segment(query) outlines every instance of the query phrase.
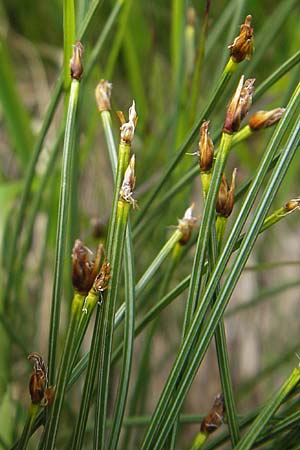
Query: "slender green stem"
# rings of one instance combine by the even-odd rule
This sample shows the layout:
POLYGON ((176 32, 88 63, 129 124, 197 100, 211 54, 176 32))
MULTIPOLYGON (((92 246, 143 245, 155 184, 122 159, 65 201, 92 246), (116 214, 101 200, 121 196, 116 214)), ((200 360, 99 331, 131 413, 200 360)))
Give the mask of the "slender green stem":
POLYGON ((77 329, 76 336, 72 358, 70 366, 70 376, 72 371, 82 343, 86 333, 93 312, 99 300, 99 295, 94 292, 93 288, 89 291, 88 295, 84 300, 84 314, 80 315, 79 323, 77 329))
MULTIPOLYGON (((239 426, 237 416, 237 412, 233 389, 231 377, 228 351, 226 339, 226 333, 224 321, 222 317, 216 329, 215 336, 216 348, 220 379, 225 402, 225 406, 229 431, 230 432, 231 442, 233 447, 236 445, 240 437, 239 426)), ((213 226, 209 249, 209 262, 212 268, 215 265, 218 254, 218 250, 221 245, 221 241, 217 241, 216 230, 215 226, 213 226)), ((220 291, 220 285, 218 285, 215 292, 215 298, 220 291)))
POLYGON ((234 449, 239 450, 246 450, 251 449, 257 438, 261 433, 267 425, 270 420, 283 401, 296 386, 300 380, 300 373, 299 368, 295 368, 291 374, 278 391, 269 401, 263 409, 249 429, 242 438, 234 449))
POLYGON ((20 440, 18 444, 18 450, 26 450, 29 439, 31 435, 31 429, 37 414, 39 410, 39 405, 35 404, 31 404, 29 408, 27 417, 26 421, 20 440))
POLYGON ((124 418, 125 409, 129 386, 130 376, 132 363, 134 339, 135 307, 134 268, 131 232, 130 228, 128 223, 126 234, 125 245, 125 289, 126 301, 124 334, 123 359, 118 391, 114 409, 113 423, 108 448, 110 450, 115 450, 117 447, 120 435, 122 423, 124 418))
POLYGON ((100 323, 102 325, 94 327, 93 335, 91 345, 91 350, 89 356, 88 366, 85 381, 82 395, 80 408, 74 432, 72 441, 71 450, 79 450, 82 448, 84 437, 90 406, 93 390, 94 382, 96 374, 98 362, 98 355, 99 347, 101 344, 100 340, 101 338, 101 331, 103 324, 103 309, 101 304, 97 309, 96 320, 96 324, 100 323))
POLYGON ((185 0, 172 0, 172 17, 171 40, 171 52, 172 66, 173 86, 176 93, 178 86, 180 82, 182 70, 183 44, 183 38, 185 18, 185 0))
MULTIPOLYGON (((226 218, 221 216, 217 216, 216 221, 216 226, 217 240, 219 244, 219 249, 221 248, 227 222, 227 220, 226 218)), ((263 231, 262 229, 261 231, 263 231)))
POLYGON ((94 437, 94 449, 105 449, 105 427, 106 421, 109 386, 110 367, 112 350, 112 343, 114 327, 114 323, 115 307, 118 294, 118 289, 124 240, 130 206, 130 204, 120 200, 118 204, 116 219, 113 236, 114 244, 108 255, 108 259, 111 265, 111 275, 110 286, 108 292, 107 299, 104 306, 104 322, 102 332, 101 356, 100 361, 99 380, 97 396, 96 415, 94 437))
POLYGON ((199 432, 196 436, 195 440, 194 441, 190 450, 201 450, 203 447, 209 435, 203 432, 199 432))
POLYGON ((136 286, 136 295, 138 298, 145 288, 147 284, 152 278, 168 255, 174 248, 174 247, 182 237, 182 231, 176 229, 155 258, 139 280, 136 286))
POLYGON ((210 186, 205 204, 201 223, 198 236, 196 251, 194 259, 188 296, 185 314, 184 330, 186 331, 189 327, 197 304, 201 286, 201 279, 202 277, 208 243, 215 213, 215 205, 222 175, 231 146, 232 139, 232 135, 223 133, 219 151, 215 163, 212 175, 210 186))
POLYGON ((72 303, 71 310, 71 315, 66 340, 58 374, 53 405, 52 405, 49 418, 46 424, 44 442, 44 447, 48 450, 53 450, 55 447, 55 443, 59 425, 61 412, 65 394, 66 387, 68 382, 68 376, 70 372, 70 365, 72 361, 73 350, 76 339, 76 334, 82 310, 84 298, 81 294, 75 293, 72 303))
MULTIPOLYGON (((158 270, 163 262, 179 240, 180 240, 182 236, 182 232, 180 230, 176 229, 155 258, 147 269, 142 276, 136 285, 135 290, 135 295, 137 299, 140 299, 140 295, 154 275, 158 270)), ((123 302, 116 313, 115 323, 116 327, 123 319, 125 312, 126 305, 123 302)))
POLYGON ((110 111, 106 110, 101 112, 101 118, 102 122, 108 149, 109 149, 109 157, 114 177, 115 176, 117 168, 118 158, 117 152, 114 140, 112 129, 112 124, 110 111))
MULTIPOLYGON (((127 229, 125 239, 125 320, 123 361, 121 374, 114 412, 113 427, 111 433, 109 445, 112 449, 117 445, 124 416, 126 403, 128 392, 132 361, 133 354, 134 332, 135 297, 134 274, 134 264, 131 231, 130 222, 128 221, 127 229)), ((111 165, 114 176, 116 175, 118 157, 112 131, 111 120, 111 116, 109 111, 101 111, 101 118, 102 121, 110 157, 111 165)))
POLYGON ((65 260, 65 253, 68 212, 70 199, 71 185, 71 167, 73 147, 73 137, 75 130, 75 122, 80 82, 74 79, 71 84, 69 103, 64 141, 60 194, 56 243, 56 252, 54 272, 54 280, 51 311, 49 339, 49 352, 48 356, 49 378, 49 383, 54 385, 55 375, 55 371, 56 351, 60 318, 60 309, 62 290, 63 272, 65 260))

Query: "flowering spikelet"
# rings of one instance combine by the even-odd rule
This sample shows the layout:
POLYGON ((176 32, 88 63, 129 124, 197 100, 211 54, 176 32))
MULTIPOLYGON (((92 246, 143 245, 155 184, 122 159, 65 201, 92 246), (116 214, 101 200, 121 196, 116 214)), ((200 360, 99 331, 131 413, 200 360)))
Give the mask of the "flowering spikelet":
POLYGON ((123 112, 119 111, 117 113, 119 118, 121 122, 120 132, 121 136, 121 140, 125 143, 129 144, 132 142, 138 118, 136 112, 135 106, 135 102, 133 99, 132 105, 129 109, 129 119, 127 123, 126 121, 123 112))
POLYGON ((95 96, 97 105, 99 112, 111 110, 110 98, 111 96, 112 83, 110 83, 106 80, 102 79, 98 84, 95 90, 95 96))
POLYGON ((77 239, 73 248, 72 255, 72 281, 74 289, 80 294, 85 295, 88 293, 92 286, 99 270, 99 266, 101 258, 103 247, 101 243, 97 250, 96 256, 94 260, 92 259, 93 253, 85 246, 81 240, 77 239))
POLYGON ((205 433, 207 435, 212 433, 222 425, 225 411, 224 398, 222 393, 221 393, 216 396, 212 409, 202 422, 201 425, 201 432, 205 433))
POLYGON ((136 179, 134 170, 135 168, 135 155, 132 155, 131 159, 125 173, 122 185, 120 191, 120 197, 125 201, 132 204, 135 209, 137 205, 136 201, 133 197, 133 192, 135 185, 135 181, 136 179))
POLYGON ((228 218, 233 210, 234 203, 235 181, 237 169, 233 170, 231 185, 228 184, 225 174, 223 174, 218 194, 216 205, 216 210, 219 215, 223 217, 228 218))
POLYGON ((192 231, 192 230, 196 223, 197 219, 197 218, 193 217, 193 215, 194 203, 188 208, 187 208, 182 219, 178 219, 178 230, 180 230, 183 234, 183 235, 179 242, 182 245, 186 245, 190 238, 192 231))
POLYGON ((248 79, 244 82, 244 76, 242 75, 235 93, 232 98, 227 108, 226 116, 223 128, 223 132, 230 134, 235 133, 239 129, 241 121, 245 118, 251 106, 252 102, 252 95, 254 91, 254 85, 255 79, 248 79))
POLYGON ((228 46, 230 53, 231 58, 234 62, 239 63, 245 59, 249 60, 252 56, 253 52, 253 29, 251 26, 252 16, 248 14, 244 22, 240 27, 240 34, 235 38, 233 43, 228 46))
POLYGON ((285 108, 275 108, 275 109, 268 111, 259 111, 255 113, 250 117, 249 121, 249 125, 252 131, 258 131, 258 130, 270 127, 277 123, 281 118, 285 110, 285 108))
POLYGON ((73 52, 72 57, 70 60, 70 64, 71 78, 74 79, 80 80, 82 76, 83 72, 82 60, 83 58, 84 48, 81 43, 80 41, 76 41, 76 42, 73 46, 73 52))

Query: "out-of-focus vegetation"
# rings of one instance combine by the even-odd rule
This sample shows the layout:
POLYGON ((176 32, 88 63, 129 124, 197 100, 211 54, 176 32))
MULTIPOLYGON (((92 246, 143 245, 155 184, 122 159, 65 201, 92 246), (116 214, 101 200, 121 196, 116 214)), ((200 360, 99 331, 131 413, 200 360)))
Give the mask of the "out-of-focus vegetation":
POLYGON ((0 339, 0 449, 10 449, 23 436, 19 448, 32 448, 93 448, 126 450, 141 449, 237 448, 296 449, 299 441, 299 394, 298 367, 299 337, 300 248, 299 231, 299 153, 300 9, 299 0, 161 1, 129 0, 71 0, 47 2, 4 0, 0 4, 0 253, 1 258, 0 339), (209 129, 216 155, 232 145, 225 169, 228 180, 236 167, 236 201, 223 236, 226 220, 215 218, 215 203, 220 181, 215 169, 210 188, 198 165, 197 153, 200 127, 204 119, 210 121, 209 129), (103 260, 111 266, 97 298, 94 314, 81 312, 86 293, 74 297, 71 277, 73 244, 79 238, 95 252, 100 242, 104 243, 103 260), (221 135, 226 109, 242 75, 256 79, 252 105, 248 117, 258 111, 281 107, 288 108, 277 126, 253 132, 247 126, 247 117, 229 144, 221 135), (229 46, 249 13, 254 31, 253 57, 228 68, 229 46), (134 152, 137 208, 132 208, 127 229, 127 205, 132 206, 131 197, 123 198, 125 211, 118 208, 119 189, 129 158, 134 152), (115 152, 118 148, 120 123, 117 111, 124 111, 125 119, 134 98, 138 117, 132 148, 120 146, 118 171, 115 152), (73 50, 68 43, 80 40, 84 47, 82 81, 73 83, 64 69, 73 50), (94 93, 101 78, 112 82, 111 111, 98 111, 94 93), (179 219, 193 202, 192 236, 183 246, 179 219), (42 405, 31 407, 28 383, 42 382, 42 405), (81 404, 89 387, 92 397, 85 429, 81 404), (216 426, 221 429, 211 436, 206 426, 217 414, 224 415, 216 426), (49 373, 41 371, 41 361, 28 355, 37 351, 49 366, 49 373), (212 404, 221 390, 225 398, 225 410, 212 404), (56 444, 51 432, 57 413, 58 425, 56 444), (44 405, 47 398, 54 397, 54 406, 44 405), (76 317, 73 300, 81 302, 76 317), (92 354, 87 378, 88 351, 92 354), (263 222, 266 229, 257 237, 263 222), (113 180, 117 170, 120 184, 113 180), (238 248, 237 257, 229 257, 238 248), (209 343, 214 334, 216 342, 209 343))

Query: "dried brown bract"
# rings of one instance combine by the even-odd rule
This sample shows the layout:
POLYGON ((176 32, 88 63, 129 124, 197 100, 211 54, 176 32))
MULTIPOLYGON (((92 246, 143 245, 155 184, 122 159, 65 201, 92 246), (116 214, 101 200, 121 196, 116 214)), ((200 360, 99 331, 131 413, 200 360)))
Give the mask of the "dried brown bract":
POLYGON ((253 29, 251 26, 252 16, 248 14, 244 22, 240 27, 240 32, 239 36, 235 38, 233 43, 227 47, 230 49, 230 55, 233 61, 237 63, 241 62, 245 59, 249 60, 252 56, 253 52, 253 29))
POLYGON ((43 406, 47 406, 51 404, 54 396, 54 385, 48 388, 47 385, 48 381, 47 376, 47 369, 45 365, 44 361, 41 355, 36 352, 32 352, 34 353, 29 354, 28 359, 33 363, 34 367, 34 371, 30 378, 29 385, 29 389, 31 400, 33 404, 37 404, 43 406))
POLYGON ((296 199, 292 199, 287 202, 284 207, 285 211, 289 213, 290 212, 294 212, 292 211, 299 210, 300 212, 300 198, 294 198, 296 199))
POLYGON ((214 152, 214 146, 211 138, 208 131, 210 121, 206 121, 202 123, 200 130, 199 151, 199 160, 200 170, 207 171, 211 170, 213 164, 214 152))
POLYGON ((98 247, 95 259, 92 259, 93 253, 85 246, 81 240, 77 239, 73 248, 72 255, 72 281, 74 289, 79 293, 83 295, 87 294, 93 285, 95 279, 98 273, 103 249, 103 245, 101 243, 98 247))
POLYGON ((98 84, 95 90, 95 96, 98 109, 100 112, 105 111, 111 110, 111 105, 110 101, 112 85, 113 84, 103 79, 98 83, 98 84))
POLYGON ((124 143, 130 144, 132 142, 138 118, 136 112, 134 99, 132 105, 129 109, 129 119, 127 123, 126 120, 122 111, 118 111, 117 113, 121 123, 120 131, 121 139, 124 143))
POLYGON ((104 261, 101 267, 100 271, 96 277, 93 286, 94 291, 98 293, 102 293, 106 290, 108 289, 110 276, 110 269, 111 271, 110 264, 106 261, 104 261))
POLYGON ((268 111, 259 111, 255 113, 250 117, 249 121, 249 125, 252 131, 258 131, 258 130, 270 127, 277 123, 281 118, 284 113, 285 109, 286 108, 275 108, 275 109, 268 111))
POLYGON ((248 79, 244 82, 244 76, 242 75, 235 93, 228 105, 227 109, 226 116, 223 128, 223 132, 231 134, 239 130, 240 124, 247 114, 251 106, 252 102, 252 97, 254 90, 254 85, 255 79, 248 79))
POLYGON ((82 76, 83 72, 83 67, 82 62, 84 50, 84 48, 80 41, 76 41, 76 42, 73 46, 73 52, 72 57, 70 60, 70 64, 71 78, 74 79, 80 80, 82 76))
POLYGON ((125 201, 132 204, 135 209, 137 207, 137 203, 135 199, 133 197, 133 189, 134 191, 136 177, 135 176, 135 155, 132 155, 130 162, 125 172, 124 178, 120 191, 120 197, 125 201))
POLYGON ((212 409, 202 422, 201 425, 201 432, 205 433, 206 434, 210 434, 212 433, 222 425, 225 411, 224 398, 222 393, 221 393, 216 396, 212 409))
POLYGON ((192 231, 193 227, 194 228, 197 221, 197 218, 193 217, 194 202, 185 212, 183 218, 178 220, 178 230, 180 230, 183 234, 182 238, 178 242, 182 245, 186 245, 190 238, 192 231))
POLYGON ((219 215, 223 217, 228 218, 233 210, 234 202, 235 184, 236 174, 237 170, 235 168, 232 175, 231 185, 228 184, 225 174, 223 174, 218 194, 216 206, 216 210, 219 215))

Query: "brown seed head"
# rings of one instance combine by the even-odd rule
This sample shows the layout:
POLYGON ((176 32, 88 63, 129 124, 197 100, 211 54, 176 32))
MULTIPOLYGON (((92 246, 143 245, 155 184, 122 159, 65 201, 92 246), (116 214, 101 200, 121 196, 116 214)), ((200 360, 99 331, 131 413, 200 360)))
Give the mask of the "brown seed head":
POLYGON ((124 143, 131 143, 133 139, 136 126, 138 118, 136 112, 135 106, 135 102, 134 99, 132 105, 129 109, 129 119, 127 123, 123 113, 124 112, 118 111, 117 113, 121 123, 120 131, 121 139, 124 143))
POLYGON ((74 79, 80 80, 82 76, 83 72, 82 60, 83 58, 84 48, 81 43, 80 41, 76 41, 76 42, 73 46, 73 52, 72 57, 70 60, 70 64, 71 78, 74 79))
POLYGON ((251 106, 252 102, 252 97, 254 90, 254 85, 255 79, 247 79, 244 83, 244 76, 242 75, 235 93, 228 105, 227 109, 226 116, 223 128, 223 132, 230 134, 235 133, 239 129, 241 121, 245 118, 251 106))
POLYGON ((178 230, 180 230, 183 234, 182 238, 178 242, 182 245, 186 245, 188 242, 190 238, 192 231, 193 227, 194 228, 197 221, 197 218, 193 217, 194 202, 185 212, 183 218, 178 220, 178 230))
POLYGON ((300 212, 300 197, 298 198, 292 199, 287 202, 284 207, 285 211, 289 213, 290 212, 294 212, 292 211, 299 210, 300 212))
POLYGON ((230 56, 234 62, 238 63, 246 59, 248 60, 251 59, 253 52, 253 29, 251 26, 252 16, 248 15, 245 20, 245 23, 240 26, 240 32, 239 36, 235 38, 233 43, 227 47, 230 49, 230 56))
POLYGON ((97 275, 94 282, 93 287, 94 291, 98 293, 101 293, 108 289, 110 276, 110 269, 111 271, 110 264, 106 261, 104 261, 101 267, 100 271, 97 275))
MULTIPOLYGON (((33 363, 34 367, 34 371, 30 378, 29 385, 29 389, 31 400, 33 404, 39 404, 46 407, 49 403, 50 394, 54 392, 54 387, 46 388, 48 380, 47 379, 47 370, 43 359, 41 355, 36 352, 29 354, 28 359, 33 363)), ((53 393, 51 397, 53 399, 53 393)))
POLYGON ((125 172, 124 178, 120 191, 120 197, 125 201, 132 204, 135 209, 137 205, 136 201, 133 197, 133 192, 135 185, 136 178, 135 175, 135 155, 132 155, 130 162, 125 172))
POLYGON ((54 397, 55 393, 55 386, 50 386, 49 388, 45 389, 44 393, 43 406, 48 407, 46 406, 51 406, 51 405, 53 402, 54 397))
POLYGON ((213 163, 214 151, 214 146, 211 138, 208 131, 209 121, 206 121, 202 123, 200 130, 199 151, 199 163, 201 171, 210 171, 212 167, 213 163))
POLYGON ((270 127, 277 123, 281 118, 284 113, 285 109, 286 108, 278 108, 268 111, 259 111, 255 113, 250 117, 249 121, 249 125, 252 131, 258 131, 258 130, 270 127))
POLYGON ((202 432, 208 435, 212 433, 222 425, 225 411, 224 398, 222 393, 221 393, 216 396, 212 409, 202 422, 201 425, 201 432, 202 432))
POLYGON ((102 79, 98 84, 95 90, 95 96, 98 109, 100 112, 105 111, 111 110, 111 106, 110 101, 111 94, 112 84, 107 81, 102 79))
POLYGON ((223 217, 228 218, 233 210, 234 202, 235 182, 237 169, 234 169, 231 182, 231 187, 228 183, 225 174, 223 174, 220 186, 217 200, 216 205, 216 210, 219 215, 223 217))
POLYGON ((92 252, 83 244, 81 240, 77 239, 73 248, 72 255, 72 281, 74 289, 79 293, 83 295, 87 294, 93 285, 95 279, 99 270, 99 266, 101 258, 103 248, 102 244, 99 245, 95 259, 91 261, 92 252))

